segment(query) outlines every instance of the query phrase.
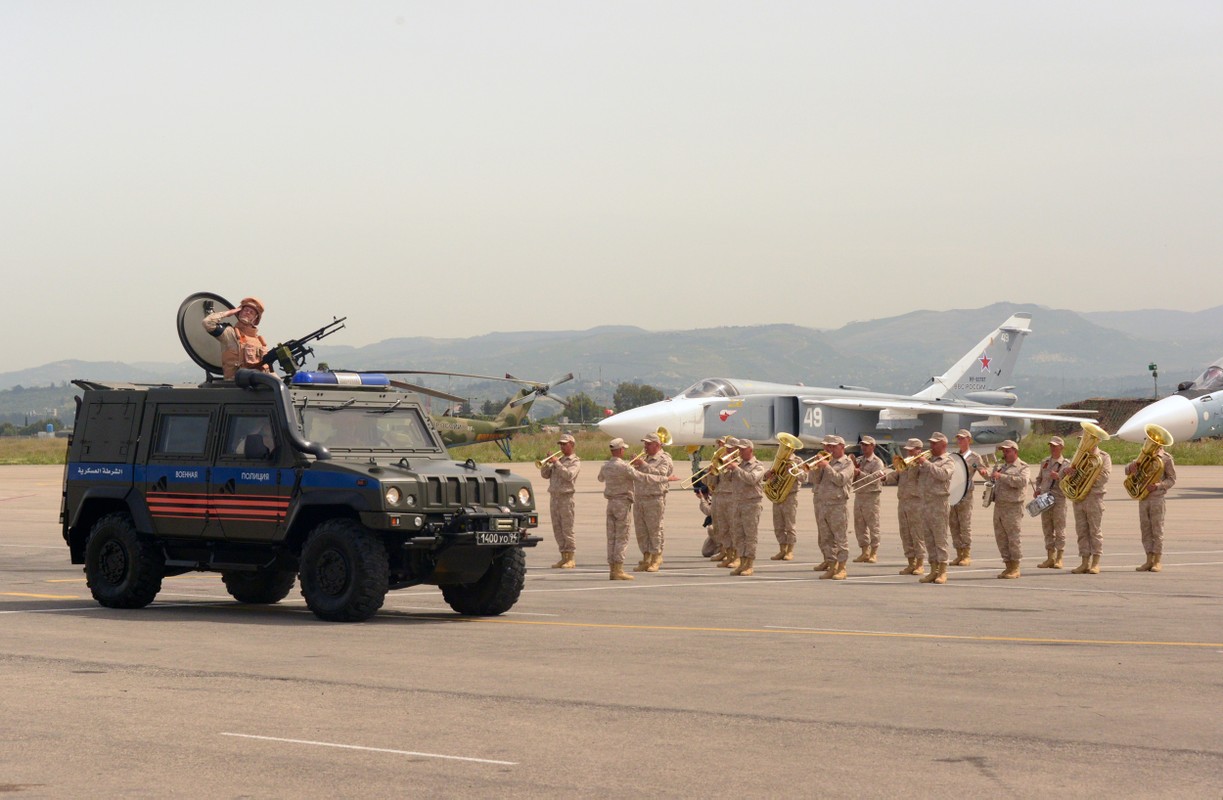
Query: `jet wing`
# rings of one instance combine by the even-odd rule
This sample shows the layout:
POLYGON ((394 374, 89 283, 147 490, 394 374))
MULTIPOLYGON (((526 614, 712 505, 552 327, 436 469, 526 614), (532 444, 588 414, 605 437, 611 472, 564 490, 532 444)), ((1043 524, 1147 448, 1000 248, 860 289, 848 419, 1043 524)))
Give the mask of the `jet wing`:
POLYGON ((1072 411, 1064 409, 1043 409, 942 402, 930 402, 918 400, 839 397, 824 398, 802 398, 803 404, 854 410, 890 410, 914 412, 918 413, 959 414, 986 417, 1015 418, 1069 422, 1094 421, 1091 411, 1072 411))

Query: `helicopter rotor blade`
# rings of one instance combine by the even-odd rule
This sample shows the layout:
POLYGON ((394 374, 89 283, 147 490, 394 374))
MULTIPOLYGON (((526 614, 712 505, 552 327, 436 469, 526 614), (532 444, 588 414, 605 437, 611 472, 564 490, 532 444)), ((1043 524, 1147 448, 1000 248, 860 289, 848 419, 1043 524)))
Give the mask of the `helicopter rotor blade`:
POLYGON ((465 402, 467 398, 461 397, 419 385, 397 380, 390 380, 389 383, 397 388, 407 391, 426 395, 454 402, 465 402))

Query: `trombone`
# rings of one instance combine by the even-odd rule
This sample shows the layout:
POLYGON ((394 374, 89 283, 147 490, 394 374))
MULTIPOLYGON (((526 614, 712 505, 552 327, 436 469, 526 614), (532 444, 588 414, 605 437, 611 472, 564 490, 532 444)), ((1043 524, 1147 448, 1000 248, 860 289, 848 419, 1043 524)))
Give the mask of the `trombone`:
POLYGON ((541 459, 535 461, 536 468, 543 469, 547 464, 550 461, 554 458, 561 456, 563 454, 563 450, 559 450, 541 459))
MULTIPOLYGON (((659 426, 656 431, 660 441, 661 446, 668 446, 672 443, 672 439, 666 427, 659 426)), ((647 455, 644 449, 636 455, 628 462, 630 466, 636 463, 647 455)))
MULTIPOLYGON (((679 488, 690 489, 707 476, 719 474, 729 460, 726 445, 722 446, 716 449, 708 465, 692 473, 692 475, 679 484, 679 488)), ((735 457, 737 460, 737 448, 735 457)))

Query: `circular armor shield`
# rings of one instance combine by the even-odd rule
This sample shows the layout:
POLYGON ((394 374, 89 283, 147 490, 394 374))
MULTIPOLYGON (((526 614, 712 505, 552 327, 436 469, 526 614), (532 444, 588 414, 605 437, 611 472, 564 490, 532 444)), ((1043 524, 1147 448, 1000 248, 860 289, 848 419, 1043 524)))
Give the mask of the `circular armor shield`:
POLYGON ((217 294, 201 292, 188 296, 180 306, 177 316, 177 331, 182 345, 192 360, 211 374, 221 374, 223 347, 219 339, 207 332, 203 326, 204 318, 214 312, 232 310, 235 306, 217 294))
POLYGON ((963 456, 958 453, 952 453, 953 474, 950 485, 949 498, 949 503, 954 506, 965 498, 972 490, 972 482, 968 466, 963 456))

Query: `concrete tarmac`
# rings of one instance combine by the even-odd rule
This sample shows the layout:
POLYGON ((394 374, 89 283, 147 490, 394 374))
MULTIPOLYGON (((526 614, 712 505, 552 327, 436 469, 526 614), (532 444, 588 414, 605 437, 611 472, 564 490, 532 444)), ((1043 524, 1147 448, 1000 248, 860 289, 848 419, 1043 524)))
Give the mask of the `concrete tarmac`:
MULTIPOLYGON (((449 610, 435 586, 393 591, 379 615, 364 624, 324 624, 308 612, 296 591, 276 607, 243 606, 229 599, 218 575, 200 572, 166 579, 156 603, 143 610, 106 610, 93 601, 59 534, 61 467, 0 467, 0 792, 19 797, 471 797, 608 796, 887 797, 904 796, 1221 797, 1223 788, 1223 467, 1178 467, 1179 482, 1169 497, 1163 573, 1142 573, 1136 506, 1115 479, 1106 501, 1101 575, 1035 569, 1044 554, 1039 522, 1025 516, 1023 578, 1003 582, 988 510, 975 501, 973 567, 951 569, 947 586, 922 585, 903 575, 893 489, 884 490, 882 559, 875 565, 851 564, 846 582, 819 581, 811 494, 802 494, 796 561, 777 562, 768 508, 763 516, 756 575, 741 579, 699 557, 702 519, 690 492, 670 496, 664 569, 629 582, 608 582, 599 464, 586 463, 578 481, 578 569, 557 571, 545 496, 541 498, 543 545, 528 551, 527 587, 514 610, 498 618, 464 619, 449 610)), ((545 487, 531 464, 514 468, 545 487)), ((1078 563, 1072 529, 1066 567, 1078 563)))

